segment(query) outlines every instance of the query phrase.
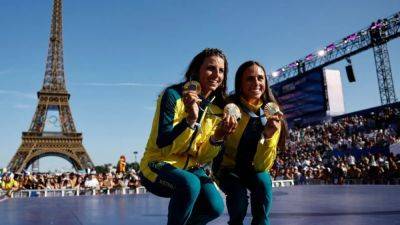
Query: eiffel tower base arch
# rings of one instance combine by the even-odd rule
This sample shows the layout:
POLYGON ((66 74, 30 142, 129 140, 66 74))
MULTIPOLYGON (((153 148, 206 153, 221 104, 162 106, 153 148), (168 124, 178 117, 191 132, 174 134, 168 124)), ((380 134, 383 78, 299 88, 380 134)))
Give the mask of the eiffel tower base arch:
POLYGON ((29 132, 23 132, 22 143, 14 156, 8 166, 9 170, 16 173, 20 173, 28 168, 35 160, 49 156, 57 156, 63 158, 68 161, 74 166, 75 170, 81 170, 91 168, 95 167, 94 166, 82 143, 82 138, 80 132, 69 136, 60 136, 55 133, 54 135, 50 134, 43 135, 33 134, 29 132))

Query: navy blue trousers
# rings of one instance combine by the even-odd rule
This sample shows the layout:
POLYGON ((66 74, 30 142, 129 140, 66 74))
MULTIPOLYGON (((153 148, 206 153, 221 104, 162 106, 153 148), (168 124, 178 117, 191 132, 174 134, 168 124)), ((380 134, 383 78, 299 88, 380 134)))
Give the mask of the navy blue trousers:
POLYGON ((248 189, 250 193, 250 198, 252 218, 252 225, 270 225, 269 214, 271 209, 272 197, 272 181, 268 172, 251 172, 244 174, 246 175, 239 176, 233 173, 227 172, 226 173, 222 173, 219 179, 221 189, 226 195, 226 202, 229 215, 229 225, 243 225, 243 221, 246 215, 249 202, 248 189))
POLYGON ((154 163, 149 165, 152 170, 158 174, 156 181, 152 182, 142 176, 142 183, 148 191, 158 196, 170 198, 168 214, 168 225, 201 225, 206 224, 220 216, 224 210, 224 204, 222 198, 211 179, 207 176, 203 168, 198 168, 190 170, 184 170, 176 168, 167 163, 160 162, 158 163, 154 163))

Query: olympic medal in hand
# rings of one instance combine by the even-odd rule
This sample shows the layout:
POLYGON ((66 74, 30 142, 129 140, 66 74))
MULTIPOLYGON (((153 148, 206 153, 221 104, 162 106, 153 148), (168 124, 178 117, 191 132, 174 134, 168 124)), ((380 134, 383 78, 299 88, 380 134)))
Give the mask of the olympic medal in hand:
POLYGON ((238 124, 238 120, 241 118, 241 114, 239 108, 234 104, 229 104, 224 107, 224 116, 218 126, 214 134, 214 137, 218 140, 225 139, 226 137, 234 132, 238 124))
POLYGON ((227 104, 224 108, 224 114, 225 114, 229 115, 233 117, 237 120, 240 120, 241 118, 241 113, 239 108, 236 104, 232 103, 227 104))
POLYGON ((278 105, 277 104, 273 102, 270 102, 265 105, 264 110, 265 115, 267 118, 271 117, 275 115, 283 115, 283 114, 280 110, 278 105))
POLYGON ((188 81, 190 82, 186 82, 183 87, 183 94, 185 94, 190 91, 194 91, 198 96, 201 92, 201 86, 199 82, 195 81, 188 81))

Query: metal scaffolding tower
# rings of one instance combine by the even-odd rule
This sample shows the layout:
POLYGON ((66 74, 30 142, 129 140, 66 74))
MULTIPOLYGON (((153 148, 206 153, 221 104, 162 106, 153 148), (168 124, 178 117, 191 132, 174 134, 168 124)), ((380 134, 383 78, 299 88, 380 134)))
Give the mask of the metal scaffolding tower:
POLYGON ((375 60, 378 82, 381 101, 381 105, 392 103, 397 101, 393 82, 391 69, 388 50, 387 47, 387 42, 400 36, 400 12, 383 19, 380 19, 374 22, 368 27, 352 34, 340 40, 327 45, 324 49, 311 53, 304 57, 284 66, 268 75, 272 84, 274 84, 295 76, 315 69, 322 68, 350 57, 368 49, 373 48, 375 60))

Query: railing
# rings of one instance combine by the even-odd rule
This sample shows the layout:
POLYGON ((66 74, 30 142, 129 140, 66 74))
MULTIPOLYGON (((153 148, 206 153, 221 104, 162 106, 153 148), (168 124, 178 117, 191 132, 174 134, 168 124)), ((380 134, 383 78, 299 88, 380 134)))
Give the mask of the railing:
POLYGON ((362 184, 366 185, 371 184, 391 185, 400 185, 400 178, 396 178, 388 180, 386 178, 386 180, 382 178, 380 179, 371 179, 365 180, 361 178, 357 178, 359 179, 344 179, 344 184, 354 184, 358 185, 362 184))
POLYGON ((325 180, 321 179, 307 179, 305 180, 300 181, 296 184, 301 185, 323 185, 328 183, 325 180))
POLYGON ((295 180, 295 185, 327 185, 336 184, 355 185, 369 185, 373 184, 388 185, 400 185, 400 178, 384 179, 367 179, 365 180, 361 178, 356 179, 350 178, 346 178, 342 180, 344 181, 338 182, 334 182, 331 180, 314 179, 300 180, 295 180))
MULTIPOLYGON (((133 189, 126 188, 114 189, 102 189, 98 190, 94 189, 59 189, 53 190, 49 189, 33 190, 22 190, 11 193, 11 198, 18 198, 41 197, 62 197, 75 196, 106 195, 125 195, 140 194, 144 194, 148 191, 143 186, 133 189)), ((271 183, 274 188, 279 187, 285 187, 294 186, 295 184, 294 180, 276 180, 271 183)), ((304 182, 295 185, 321 185, 328 184, 326 181, 318 179, 311 179, 304 182)), ((350 185, 353 184, 365 184, 362 179, 344 179, 344 184, 350 185)), ((400 179, 396 178, 386 184, 400 185, 400 179)), ((0 190, 0 202, 7 193, 6 191, 0 190)))
POLYGON ((283 187, 294 186, 294 181, 292 180, 276 180, 272 182, 272 186, 275 187, 283 187))
MULTIPOLYGON (((41 197, 60 197, 77 196, 86 195, 84 196, 93 195, 123 195, 138 194, 142 194, 146 193, 146 189, 143 187, 139 187, 134 189, 125 188, 115 189, 102 189, 98 190, 94 189, 57 189, 53 190, 49 189, 31 190, 22 190, 10 193, 10 198, 18 198, 41 197)), ((4 196, 8 192, 0 190, 0 196, 4 196)))
MULTIPOLYGON (((76 196, 107 195, 124 195, 139 194, 143 194, 147 192, 144 187, 139 187, 134 189, 125 188, 115 189, 102 189, 98 190, 94 189, 56 189, 54 190, 50 189, 30 190, 22 190, 10 193, 11 198, 19 198, 42 197, 61 197, 76 196)), ((272 186, 275 187, 286 187, 295 185, 293 180, 279 180, 277 181, 273 181, 272 186)), ((5 196, 8 192, 0 190, 0 196, 5 196)))

